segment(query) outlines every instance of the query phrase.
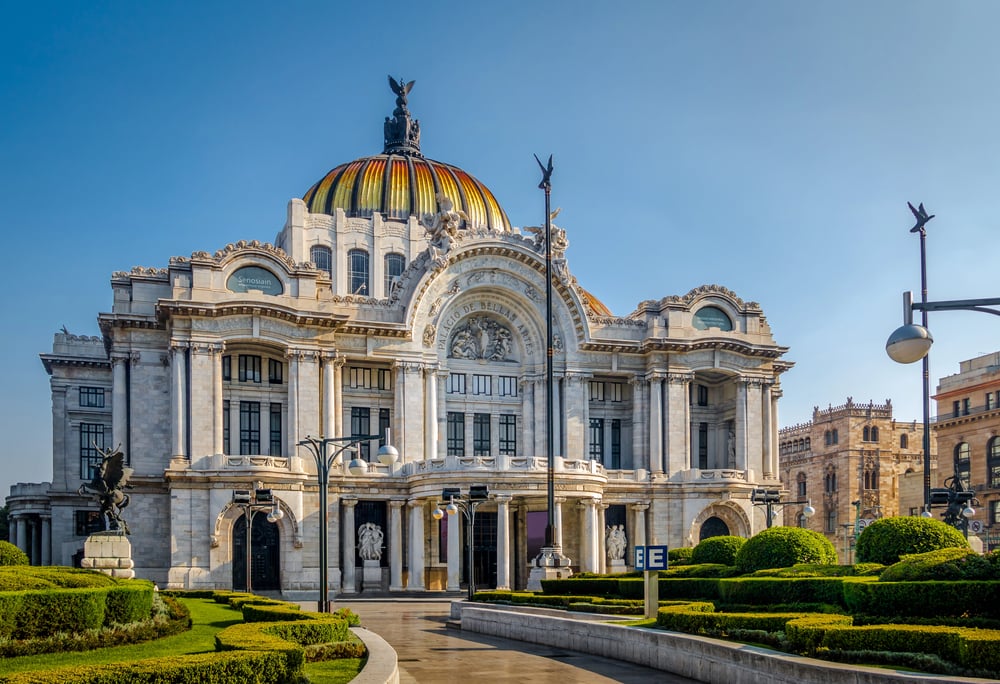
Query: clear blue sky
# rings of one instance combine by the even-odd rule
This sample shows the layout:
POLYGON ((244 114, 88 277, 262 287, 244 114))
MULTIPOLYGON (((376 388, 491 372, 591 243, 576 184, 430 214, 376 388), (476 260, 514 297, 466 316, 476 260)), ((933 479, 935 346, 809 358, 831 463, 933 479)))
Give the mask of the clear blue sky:
MULTIPOLYGON (((136 265, 165 267, 170 256, 215 250, 241 238, 272 241, 284 222, 286 204, 338 163, 381 151, 382 121, 393 105, 385 74, 417 81, 409 106, 421 123, 424 154, 465 168, 492 189, 516 226, 538 224, 543 206, 533 154, 554 154, 553 201, 570 238, 569 265, 582 284, 623 316, 640 303, 716 282, 759 304, 796 367, 783 376, 782 426, 811 419, 812 406, 892 398, 899 420, 920 419, 920 366, 897 366, 884 355, 885 338, 901 321, 901 291, 919 290, 918 247, 906 201, 923 202, 933 214, 928 237, 930 299, 1000 296, 994 277, 998 218, 1000 90, 1000 2, 777 2, 522 2, 383 2, 31 2, 6 4, 0 35, 0 211, 6 245, 0 418, 5 436, 0 493, 15 481, 42 481, 52 475, 49 384, 37 354, 51 350, 52 336, 64 324, 75 334, 99 334, 96 316, 111 307, 110 274, 136 265)), ((980 313, 933 314, 932 379, 957 372, 959 360, 997 350, 1000 321, 980 313)))

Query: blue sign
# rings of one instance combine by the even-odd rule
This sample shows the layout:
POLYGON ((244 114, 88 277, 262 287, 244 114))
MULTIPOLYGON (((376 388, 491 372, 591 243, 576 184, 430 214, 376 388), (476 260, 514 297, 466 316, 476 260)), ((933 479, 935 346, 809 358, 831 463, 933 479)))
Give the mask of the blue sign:
POLYGON ((233 292, 248 292, 252 290, 256 290, 268 295, 280 295, 283 291, 282 283, 279 278, 269 271, 263 268, 255 266, 247 266, 237 270, 228 277, 227 288, 233 292))
POLYGON ((666 570, 668 567, 668 547, 665 545, 641 546, 637 545, 634 549, 634 566, 636 570, 651 571, 666 570))

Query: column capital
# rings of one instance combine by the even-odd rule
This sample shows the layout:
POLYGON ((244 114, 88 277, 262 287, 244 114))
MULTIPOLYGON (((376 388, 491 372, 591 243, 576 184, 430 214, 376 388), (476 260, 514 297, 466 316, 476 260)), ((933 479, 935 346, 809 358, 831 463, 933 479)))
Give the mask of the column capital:
POLYGON ((387 502, 391 508, 401 509, 407 502, 401 499, 391 499, 387 502))
POLYGON ((220 341, 211 342, 205 341, 190 343, 190 348, 193 354, 213 356, 220 354, 224 351, 224 343, 220 341))
POLYGON ((415 499, 410 499, 406 501, 407 506, 414 509, 422 507, 426 505, 426 500, 422 499, 414 498, 415 499))
POLYGON ((666 372, 658 370, 652 370, 645 373, 645 378, 648 382, 652 383, 657 382, 661 382, 669 376, 666 372))
POLYGON ((511 494, 494 494, 493 499, 499 504, 508 504, 512 501, 513 497, 511 494))
POLYGON ((634 511, 639 512, 648 510, 650 506, 649 503, 633 503, 629 504, 629 508, 634 511))
POLYGON ((421 367, 422 372, 426 378, 437 377, 441 369, 438 368, 436 364, 426 364, 421 367))
POLYGON ((601 504, 601 497, 595 496, 590 497, 586 497, 582 498, 578 501, 578 505, 583 508, 592 508, 597 506, 601 504))
POLYGON ((185 340, 171 340, 168 351, 172 355, 183 352, 188 350, 190 346, 189 342, 185 340))
POLYGON ((350 508, 354 508, 358 504, 359 500, 353 497, 342 497, 341 502, 345 507, 350 508))
POLYGON ((332 351, 320 352, 320 359, 324 365, 331 365, 336 368, 341 367, 345 364, 346 359, 335 350, 332 351))
POLYGON ((580 371, 566 371, 563 377, 568 381, 574 383, 580 383, 587 381, 593 377, 593 374, 580 371))
POLYGON ((670 372, 666 374, 666 379, 669 384, 686 384, 692 382, 694 379, 694 373, 684 373, 670 372))

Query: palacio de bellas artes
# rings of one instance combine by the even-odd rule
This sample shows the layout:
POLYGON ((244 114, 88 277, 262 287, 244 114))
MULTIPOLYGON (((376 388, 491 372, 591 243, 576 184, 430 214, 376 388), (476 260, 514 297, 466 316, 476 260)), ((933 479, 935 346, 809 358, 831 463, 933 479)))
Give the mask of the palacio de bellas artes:
MULTIPOLYGON (((516 228, 487 186, 463 169, 423 156, 412 84, 390 79, 385 121, 372 121, 372 139, 384 128, 383 151, 336 166, 287 206, 285 222, 272 242, 256 237, 164 259, 165 265, 111 273, 111 311, 97 314, 100 337, 56 333, 51 351, 40 355, 51 384, 53 427, 51 483, 20 483, 10 489, 11 540, 29 553, 33 564, 79 565, 86 539, 105 525, 92 498, 78 492, 109 449, 120 448, 130 469, 127 514, 135 573, 166 588, 267 590, 303 600, 315 597, 325 556, 330 593, 458 591, 467 584, 470 554, 477 588, 525 589, 547 550, 550 575, 631 570, 634 545, 693 546, 706 537, 727 533, 747 537, 765 528, 765 513, 750 500, 757 487, 779 488, 778 411, 781 374, 793 366, 774 339, 761 306, 720 285, 693 283, 689 292, 640 302, 630 314, 615 315, 571 274, 572 227, 545 213, 533 176, 524 191, 538 194, 538 216, 518 217, 528 227, 516 228), (466 515, 441 515, 452 494, 467 502, 479 495, 469 555, 466 515)), ((602 249, 601 245, 573 244, 573 249, 602 249)))

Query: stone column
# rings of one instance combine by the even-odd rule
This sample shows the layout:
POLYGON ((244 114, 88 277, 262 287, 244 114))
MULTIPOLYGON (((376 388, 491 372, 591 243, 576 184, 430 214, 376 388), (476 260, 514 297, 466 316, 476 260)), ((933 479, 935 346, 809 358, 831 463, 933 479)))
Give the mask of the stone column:
MULTIPOLYGON (((579 397, 581 409, 580 431, 581 435, 580 442, 580 459, 589 459, 589 442, 590 414, 589 383, 592 376, 584 376, 578 378, 579 385, 577 393, 579 397)), ((610 463, 610 451, 606 443, 601 449, 610 463)), ((610 421, 608 421, 605 433, 607 443, 610 438, 610 421)))
POLYGON ((741 378, 736 381, 737 385, 736 416, 734 429, 735 433, 735 444, 736 466, 736 470, 745 470, 747 462, 747 434, 748 430, 747 417, 747 378, 741 378))
POLYGON ((649 504, 639 503, 637 504, 631 504, 630 508, 633 514, 633 525, 630 537, 629 553, 626 560, 629 566, 634 565, 634 548, 637 546, 643 546, 647 544, 646 537, 646 512, 649 508, 649 504))
POLYGON ((323 407, 322 436, 326 437, 343 436, 336 429, 336 418, 338 411, 335 388, 335 376, 338 370, 337 362, 338 358, 336 352, 327 354, 322 357, 322 403, 323 407))
POLYGON ((606 512, 608 505, 600 502, 597 506, 597 511, 598 521, 595 542, 597 549, 595 561, 598 568, 598 572, 603 574, 607 572, 607 566, 606 533, 607 529, 606 520, 606 512))
POLYGON ((643 391, 644 382, 641 376, 633 376, 629 378, 632 396, 632 469, 646 469, 648 465, 648 457, 646 457, 646 443, 643 428, 644 422, 643 417, 643 391))
MULTIPOLYGON (((223 349, 222 342, 212 346, 211 353, 213 434, 213 454, 222 454, 224 450, 223 444, 224 440, 223 403, 222 361, 223 349)), ((267 453, 263 448, 261 453, 267 453)), ((265 434, 262 429, 261 434, 265 434)), ((261 421, 265 420, 262 416, 261 421)))
POLYGON ((498 495, 494 497, 497 504, 497 579, 496 590, 501 591, 510 590, 510 568, 511 564, 510 553, 510 528, 509 519, 510 515, 509 506, 512 497, 508 495, 498 495))
POLYGON ((537 454, 535 447, 535 424, 538 414, 535 409, 534 402, 534 382, 522 376, 518 382, 521 395, 521 414, 518 426, 519 437, 517 455, 522 456, 533 456, 537 454))
POLYGON ((27 520, 23 517, 20 516, 15 518, 16 532, 16 546, 30 556, 30 549, 28 537, 28 529, 27 520))
POLYGON ((186 457, 187 437, 187 343, 172 342, 170 347, 171 379, 171 457, 182 458, 186 457))
MULTIPOLYGON (((129 359, 127 353, 115 352, 111 354, 112 376, 112 432, 111 447, 121 444, 123 448, 127 448, 128 443, 127 436, 127 407, 126 364, 129 359)), ((131 453, 126 456, 131 457, 131 453)))
POLYGON ((691 428, 688 417, 690 376, 682 374, 668 374, 666 388, 666 406, 664 410, 666 426, 665 447, 667 465, 666 470, 667 474, 671 474, 691 468, 688 447, 691 428))
POLYGON ((389 500, 390 511, 389 524, 389 533, 390 591, 400 591, 404 588, 402 580, 402 558, 401 509, 405 502, 401 500, 389 500))
POLYGON ((400 463, 407 462, 413 459, 413 454, 408 452, 407 448, 406 411, 406 393, 408 389, 406 385, 406 369, 408 364, 401 362, 395 362, 394 366, 395 374, 393 392, 393 409, 391 421, 394 427, 393 438, 400 453, 400 463))
POLYGON ((343 545, 342 549, 343 565, 343 593, 348 594, 356 593, 356 535, 355 508, 358 503, 357 499, 351 499, 343 498, 343 545))
POLYGON ((770 427, 771 431, 771 458, 766 475, 772 478, 776 478, 779 473, 779 418, 778 413, 779 399, 782 395, 780 388, 772 388, 771 393, 771 423, 770 427))
POLYGON ((41 519, 41 566, 51 566, 51 518, 44 515, 41 519))
POLYGON ((654 374, 649 377, 649 405, 650 409, 649 416, 649 470, 653 473, 663 473, 662 447, 663 441, 662 428, 663 424, 662 393, 663 380, 661 375, 654 374))
MULTIPOLYGON (((553 439, 555 455, 566 457, 566 451, 563 447, 563 426, 565 417, 562 408, 562 398, 560 388, 560 377, 554 377, 553 400, 553 418, 552 418, 554 437, 553 439)), ((543 439, 547 440, 547 434, 543 439)))
POLYGON ((298 438, 297 433, 297 427, 299 423, 299 371, 301 352, 290 348, 285 355, 288 360, 288 392, 287 419, 288 425, 286 441, 286 453, 292 455, 296 454, 298 438))
POLYGON ((437 369, 429 366, 424 368, 424 379, 425 385, 424 392, 425 406, 424 429, 424 449, 423 456, 424 460, 435 458, 438 452, 438 429, 437 406, 438 397, 437 390, 437 369))
POLYGON ((446 458, 447 452, 447 441, 440 439, 440 435, 446 435, 447 423, 447 398, 446 394, 448 373, 444 370, 438 370, 438 379, 436 384, 437 418, 437 451, 429 457, 436 458, 446 458))
POLYGON ((461 514, 446 515, 447 521, 447 565, 448 571, 447 590, 452 591, 457 591, 461 589, 460 573, 462 558, 461 546, 462 534, 461 526, 465 523, 460 522, 461 514))
POLYGON ((424 572, 425 561, 424 548, 424 518, 425 508, 424 501, 419 499, 413 499, 408 502, 410 509, 409 520, 410 526, 409 563, 409 570, 406 589, 410 591, 425 591, 424 572))
POLYGON ((762 394, 763 378, 749 378, 746 384, 746 443, 742 461, 739 460, 739 451, 737 455, 737 464, 739 469, 747 471, 752 470, 760 473, 763 469, 763 459, 762 400, 762 394))
POLYGON ((761 423, 760 427, 762 442, 762 455, 760 464, 754 464, 754 470, 762 474, 766 477, 770 475, 771 471, 772 449, 772 420, 771 411, 772 407, 771 390, 770 384, 764 384, 762 388, 761 405, 761 423))
MULTIPOLYGON (((532 382, 533 402, 536 411, 535 415, 535 420, 538 424, 538 430, 533 430, 534 438, 534 455, 547 458, 547 429, 546 424, 548 408, 544 388, 546 383, 539 381, 532 382)), ((525 424, 529 420, 529 416, 525 416, 525 424)))
POLYGON ((333 377, 334 428, 332 436, 345 436, 343 424, 343 367, 346 359, 338 358, 333 362, 334 370, 333 377))
POLYGON ((562 549, 563 543, 562 504, 566 501, 566 497, 559 497, 554 497, 553 520, 553 524, 555 527, 555 536, 553 542, 557 548, 562 549))
POLYGON ((584 409, 585 403, 584 391, 587 386, 582 375, 574 373, 566 376, 564 380, 565 422, 564 444, 565 448, 564 456, 570 459, 587 459, 587 426, 584 422, 586 413, 584 409))

